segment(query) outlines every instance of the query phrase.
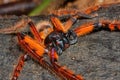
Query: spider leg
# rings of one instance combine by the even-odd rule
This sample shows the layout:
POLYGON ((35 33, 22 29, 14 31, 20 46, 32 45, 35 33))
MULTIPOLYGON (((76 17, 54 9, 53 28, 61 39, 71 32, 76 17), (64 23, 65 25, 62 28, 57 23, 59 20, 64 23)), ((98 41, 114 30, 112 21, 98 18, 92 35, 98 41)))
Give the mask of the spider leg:
POLYGON ((58 10, 54 10, 51 14, 56 16, 60 16, 58 17, 63 16, 68 16, 69 17, 77 15, 80 17, 78 18, 90 18, 92 17, 88 15, 83 13, 78 10, 74 9, 62 9, 58 10))
POLYGON ((85 14, 89 14, 95 11, 96 11, 102 7, 99 5, 95 5, 97 6, 93 6, 88 8, 84 11, 85 14))
POLYGON ((120 31, 120 22, 118 21, 110 22, 112 21, 106 21, 108 20, 104 21, 103 20, 96 23, 92 23, 94 22, 90 23, 84 24, 74 29, 74 30, 77 35, 77 36, 81 36, 95 31, 104 30, 115 31, 117 31, 115 30, 120 31))
MULTIPOLYGON (((37 41, 33 39, 29 36, 22 33, 19 33, 17 34, 19 43, 23 48, 24 50, 25 48, 25 51, 29 53, 29 51, 27 50, 30 50, 26 48, 29 47, 31 50, 32 48, 32 51, 36 52, 36 55, 41 56, 43 56, 44 53, 48 52, 48 50, 44 48, 46 47, 43 46, 37 41)), ((32 56, 34 57, 32 53, 31 55, 30 54, 28 55, 32 56)), ((35 57, 35 59, 36 59, 36 58, 35 57)))
POLYGON ((101 24, 102 24, 102 28, 106 30, 113 31, 120 31, 120 21, 112 21, 106 20, 102 20, 98 23, 101 24))
POLYGON ((87 8, 87 9, 83 11, 83 13, 88 14, 89 14, 100 9, 101 8, 106 8, 112 5, 118 4, 114 2, 115 3, 103 4, 95 5, 87 8))
POLYGON ((56 15, 51 17, 51 21, 55 27, 58 31, 64 31, 62 32, 66 33, 76 21, 78 18, 87 18, 88 19, 92 18, 92 17, 86 14, 79 12, 78 10, 72 9, 70 10, 65 9, 61 10, 58 10, 53 12, 53 13, 51 14, 56 15), (63 16, 65 15, 69 15, 70 17, 68 18, 71 18, 67 20, 65 24, 64 26, 61 21, 56 17, 54 16, 60 16, 58 17, 63 16))
POLYGON ((51 17, 51 21, 55 27, 55 29, 59 31, 64 31, 62 32, 66 33, 76 21, 79 16, 80 15, 76 15, 72 17, 64 24, 66 25, 63 25, 61 21, 56 17, 51 17))
MULTIPOLYGON (((48 53, 48 51, 43 47, 36 41, 35 41, 31 38, 23 34, 18 33, 18 37, 19 43, 27 53, 27 54, 35 60, 38 61, 41 65, 42 66, 48 70, 52 73, 58 76, 62 76, 63 75, 57 74, 59 72, 56 72, 56 71, 52 65, 48 62, 44 60, 43 55, 44 53, 48 53)), ((62 77, 60 78, 63 80, 64 80, 62 77)))
POLYGON ((9 27, 1 29, 0 28, 0 33, 3 34, 8 34, 17 33, 22 31, 25 30, 26 25, 31 21, 31 19, 25 16, 26 17, 22 19, 13 25, 9 27))
POLYGON ((66 67, 61 66, 57 63, 58 57, 58 56, 54 48, 52 48, 50 54, 49 53, 50 57, 50 60, 54 68, 58 73, 59 74, 63 75, 67 80, 82 80, 84 79, 80 76, 82 75, 75 75, 72 71, 65 68, 66 67))
POLYGON ((61 21, 56 17, 51 17, 51 20, 53 24, 55 27, 55 29, 59 31, 63 31, 65 34, 76 20, 77 20, 76 17, 73 17, 68 20, 64 26, 61 21))
POLYGON ((13 75, 11 80, 17 80, 19 75, 20 75, 20 71, 21 71, 24 65, 24 63, 27 59, 27 55, 25 54, 23 54, 20 58, 16 67, 14 70, 13 75))
POLYGON ((31 21, 28 23, 30 26, 31 31, 35 38, 38 42, 41 42, 42 40, 39 34, 39 33, 35 27, 34 23, 31 21))
POLYGON ((77 9, 58 9, 60 10, 55 10, 50 13, 51 14, 56 15, 54 16, 58 16, 69 15, 67 14, 71 15, 74 15, 79 12, 78 11, 77 9))
POLYGON ((87 23, 89 24, 84 24, 74 29, 74 32, 78 35, 76 36, 81 36, 89 33, 93 31, 94 29, 94 23, 87 23))
POLYGON ((87 15, 93 12, 98 10, 103 7, 103 8, 106 7, 107 7, 113 4, 115 4, 117 3, 113 3, 111 4, 105 4, 99 5, 91 6, 86 9, 83 10, 85 11, 81 11, 76 9, 61 9, 52 11, 51 14, 54 14, 56 16, 61 16, 65 15, 63 16, 67 15, 71 16, 78 15, 81 17, 86 18, 91 18, 91 17, 87 15))

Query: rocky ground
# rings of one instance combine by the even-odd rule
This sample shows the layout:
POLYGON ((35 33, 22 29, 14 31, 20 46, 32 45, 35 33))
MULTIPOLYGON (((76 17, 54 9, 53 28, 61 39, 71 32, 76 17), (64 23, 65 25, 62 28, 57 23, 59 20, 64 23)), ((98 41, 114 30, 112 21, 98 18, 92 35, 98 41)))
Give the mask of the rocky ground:
MULTIPOLYGON (((59 59, 59 63, 61 63, 61 65, 66 65, 69 69, 73 70, 76 74, 81 74, 85 79, 86 80, 119 80, 120 78, 120 37, 119 32, 100 31, 98 32, 97 32, 84 36, 78 38, 78 43, 69 47, 66 51, 63 52, 59 59)), ((18 61, 19 57, 23 52, 20 48, 17 43, 17 39, 15 34, 11 34, 7 35, 3 34, 0 34, 0 80, 10 80, 13 70, 18 61)), ((45 69, 41 67, 38 63, 33 60, 30 60, 26 62, 24 67, 18 80, 57 80, 57 77, 56 77, 50 73, 45 69)), ((92 22, 102 20, 102 19, 106 20, 110 19, 111 20, 119 20, 120 18, 120 4, 116 4, 109 7, 103 8, 91 14, 92 15, 97 13, 98 15, 99 16, 92 19, 85 19, 79 20, 75 23, 74 27, 76 27, 84 23, 92 21, 92 22)), ((15 16, 10 18, 2 17, 0 19, 0 28, 3 28, 14 24, 20 18, 15 16)), ((38 21, 36 20, 40 20, 43 18, 37 17, 32 17, 33 20, 38 21)))

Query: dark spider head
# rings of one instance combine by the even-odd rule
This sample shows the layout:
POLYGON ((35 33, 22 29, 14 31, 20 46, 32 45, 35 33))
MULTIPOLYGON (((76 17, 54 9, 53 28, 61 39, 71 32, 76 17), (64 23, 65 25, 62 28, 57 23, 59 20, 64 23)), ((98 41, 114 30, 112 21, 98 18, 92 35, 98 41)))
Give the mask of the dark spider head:
POLYGON ((77 41, 77 35, 72 31, 70 30, 66 33, 64 33, 60 31, 54 31, 49 34, 46 38, 45 40, 45 44, 50 51, 51 48, 55 48, 55 49, 59 56, 60 55, 61 55, 63 51, 67 48, 72 44, 75 44, 77 41))

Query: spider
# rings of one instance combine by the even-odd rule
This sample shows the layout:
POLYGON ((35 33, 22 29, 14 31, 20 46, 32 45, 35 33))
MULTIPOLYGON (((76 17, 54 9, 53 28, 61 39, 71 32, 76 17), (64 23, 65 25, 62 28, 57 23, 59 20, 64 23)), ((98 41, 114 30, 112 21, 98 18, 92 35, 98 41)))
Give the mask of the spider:
POLYGON ((50 25, 45 26, 38 31, 35 26, 33 22, 30 20, 27 22, 30 26, 31 33, 33 34, 34 38, 31 37, 23 33, 18 32, 17 35, 19 43, 22 48, 26 53, 21 56, 17 65, 13 73, 12 79, 10 80, 17 80, 24 65, 24 63, 28 58, 28 56, 32 57, 34 59, 39 62, 42 66, 46 68, 52 72, 53 72, 61 78, 61 80, 84 80, 82 76, 81 75, 77 75, 75 74, 70 70, 63 67, 58 64, 58 57, 63 54, 61 53, 69 47, 69 46, 74 44, 77 43, 78 37, 84 35, 85 35, 92 32, 102 30, 107 30, 105 29, 112 31, 120 31, 120 26, 119 22, 115 21, 112 23, 109 21, 100 21, 96 23, 91 23, 83 24, 80 26, 72 30, 70 29, 72 25, 76 22, 77 19, 82 17, 85 18, 90 18, 92 17, 87 14, 89 14, 93 11, 94 11, 100 8, 99 6, 95 6, 95 7, 87 9, 85 12, 85 14, 82 14, 76 10, 69 11, 65 10, 64 11, 54 12, 54 15, 60 16, 63 15, 70 14, 71 16, 69 20, 68 18, 68 22, 67 20, 64 26, 62 23, 56 16, 51 16, 50 18, 51 22, 53 25, 53 27, 49 26, 50 25), (44 54, 47 54, 50 58, 50 62, 47 62, 43 57, 44 54))

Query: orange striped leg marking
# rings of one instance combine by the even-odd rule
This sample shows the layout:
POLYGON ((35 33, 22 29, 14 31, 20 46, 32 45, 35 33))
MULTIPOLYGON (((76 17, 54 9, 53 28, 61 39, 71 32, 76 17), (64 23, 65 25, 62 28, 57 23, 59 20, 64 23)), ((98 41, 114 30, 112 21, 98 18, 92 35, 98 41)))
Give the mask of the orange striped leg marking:
MULTIPOLYGON (((46 49, 37 41, 26 35, 19 33, 18 32, 18 36, 19 44, 24 48, 22 49, 26 49, 25 45, 26 46, 27 46, 33 51, 37 53, 36 55, 40 56, 44 56, 43 55, 46 51, 46 49)), ((28 49, 24 51, 30 52, 28 50, 28 49)))
POLYGON ((59 9, 61 10, 56 10, 52 11, 51 15, 52 14, 58 16, 69 15, 67 14, 71 15, 74 15, 78 13, 79 11, 75 9, 59 9))
POLYGON ((92 23, 84 24, 80 26, 79 27, 74 29, 74 30, 78 37, 79 36, 86 35, 87 34, 94 31, 98 31, 102 29, 103 30, 117 31, 120 31, 120 22, 113 22, 115 23, 108 21, 101 21, 98 23, 92 23))
POLYGON ((81 17, 86 18, 92 18, 88 15, 84 14, 78 10, 74 9, 62 9, 60 10, 56 10, 51 13, 52 14, 56 16, 60 16, 58 17, 63 16, 67 16, 68 14, 69 17, 78 15, 80 19, 81 17))
MULTIPOLYGON (((109 7, 109 6, 117 4, 117 3, 111 3, 109 4, 103 4, 97 5, 87 8, 84 12, 85 14, 89 14, 93 12, 98 10, 103 7, 104 8, 109 7)), ((119 4, 120 3, 118 3, 118 4, 119 4)))
POLYGON ((111 31, 120 31, 120 21, 111 21, 107 20, 103 20, 99 22, 102 24, 103 30, 105 28, 106 30, 106 28, 110 30, 111 31))
POLYGON ((64 26, 59 19, 55 17, 51 17, 51 20, 56 29, 56 30, 61 31, 63 31, 65 33, 68 31, 76 20, 77 18, 76 19, 77 16, 70 18, 66 23, 64 26))
POLYGON ((6 28, 0 29, 0 33, 5 34, 10 34, 19 32, 23 30, 24 28, 25 30, 26 25, 32 20, 29 18, 24 18, 22 19, 13 25, 6 28))
POLYGON ((19 75, 20 75, 20 71, 21 71, 24 65, 25 60, 27 59, 27 55, 25 54, 21 56, 17 65, 13 73, 12 79, 10 80, 17 80, 19 75))
POLYGON ((74 30, 77 35, 77 36, 81 36, 89 33, 93 31, 94 29, 94 25, 91 23, 87 23, 89 24, 84 24, 80 26, 79 27, 74 29, 74 30))
MULTIPOLYGON (((39 50, 38 52, 36 47, 35 49, 28 44, 25 39, 26 38, 28 37, 24 35, 20 35, 22 34, 18 33, 18 39, 20 44, 23 48, 28 54, 28 55, 34 59, 34 60, 38 61, 41 65, 42 66, 48 70, 52 73, 54 74, 55 73, 59 78, 60 76, 61 80, 64 80, 63 76, 60 74, 58 74, 58 73, 51 64, 44 60, 43 55, 40 55, 44 53, 39 53, 38 55, 39 50)), ((40 52, 42 48, 39 48, 40 52)), ((29 40, 28 39, 28 41, 29 41, 29 40)), ((32 42, 31 41, 31 43, 32 43, 32 42)), ((35 44, 36 44, 36 43, 35 42, 35 44)))
POLYGON ((31 31, 35 38, 38 42, 41 42, 42 40, 39 34, 39 33, 36 28, 33 22, 32 21, 28 23, 30 26, 31 31))
POLYGON ((60 20, 56 17, 51 17, 51 21, 53 24, 56 30, 59 31, 67 32, 67 31, 64 27, 60 20))
POLYGON ((95 6, 91 7, 90 7, 84 11, 85 14, 89 14, 93 12, 94 11, 96 11, 102 7, 98 5, 95 6))

